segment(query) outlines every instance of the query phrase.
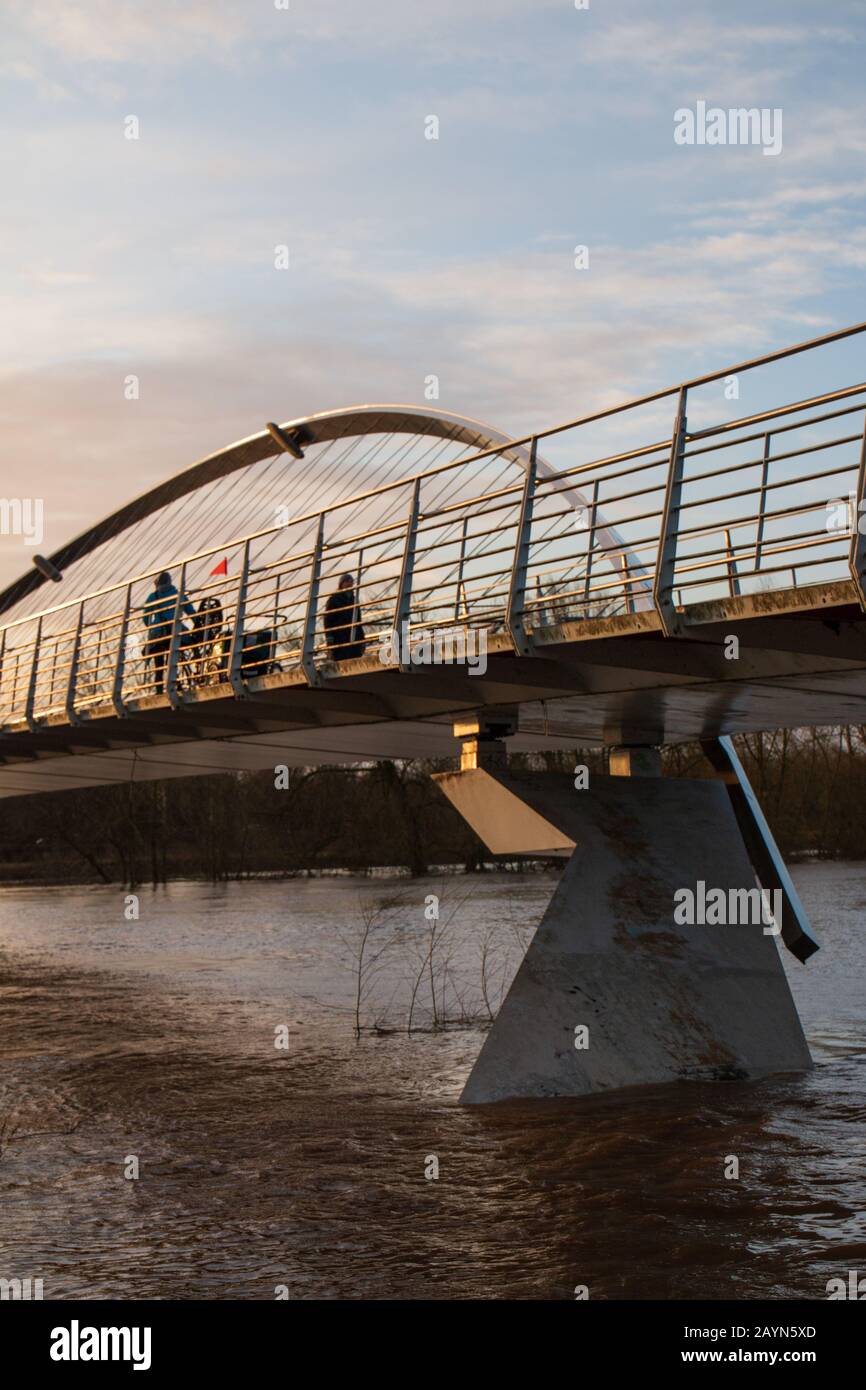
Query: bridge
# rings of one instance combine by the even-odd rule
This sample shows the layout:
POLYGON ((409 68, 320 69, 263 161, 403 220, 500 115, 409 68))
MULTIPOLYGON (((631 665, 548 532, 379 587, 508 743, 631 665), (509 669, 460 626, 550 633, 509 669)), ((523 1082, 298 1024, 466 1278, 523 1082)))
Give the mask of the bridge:
MULTIPOLYGON (((656 1062, 646 1061, 646 1033, 624 1058, 622 1037, 575 1075, 573 1054, 552 1077, 550 1057, 518 1085, 528 1066, 501 1044, 556 1000, 554 1029, 563 1029, 563 981, 548 980, 544 998, 512 1005, 551 915, 562 923, 569 880, 588 870, 574 846, 589 840, 611 861, 591 891, 608 897, 627 843, 669 893, 714 867, 720 884, 780 891, 782 939, 804 961, 818 946, 732 748, 731 734, 775 728, 862 721, 866 694, 866 540, 858 524, 866 502, 866 383, 840 376, 866 329, 862 323, 520 437, 432 408, 369 404, 272 424, 156 486, 34 564, 0 596, 0 796, 11 797, 113 782, 385 758, 460 758, 461 773, 440 777, 440 787, 494 850, 570 854, 568 869, 479 1061, 493 1053, 477 1098, 613 1085, 685 1073, 662 1038, 656 1062), (505 749, 533 753, 592 745, 611 748, 611 773, 585 796, 545 774, 510 774, 505 749), (685 740, 700 740, 719 774, 719 783, 662 780, 656 749, 685 740), (162 571, 175 587, 160 656, 145 624, 162 571), (336 640, 326 612, 342 576, 351 599, 336 640)), ((680 1030, 707 1043, 692 1070, 749 1074, 805 1063, 802 1037, 772 940, 762 932, 749 938, 750 963, 732 996, 719 987, 720 972, 742 969, 719 956, 718 935, 706 926, 663 949, 685 952, 690 998, 680 1030), (775 1001, 769 1036, 733 1038, 722 1007, 742 1012, 758 981, 775 1001)), ((624 979, 612 937, 598 954, 598 994, 624 979)), ((636 932, 671 917, 637 893, 636 932)), ((645 984, 626 994, 641 1017, 645 984)), ((597 908, 614 937, 616 908, 597 908)))

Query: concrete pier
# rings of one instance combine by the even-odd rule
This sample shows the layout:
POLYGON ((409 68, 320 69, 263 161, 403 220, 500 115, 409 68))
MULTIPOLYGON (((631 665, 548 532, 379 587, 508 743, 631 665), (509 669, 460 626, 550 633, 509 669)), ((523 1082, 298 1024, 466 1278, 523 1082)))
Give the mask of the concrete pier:
POLYGON ((734 1079, 807 1069, 812 1063, 774 938, 763 921, 679 924, 675 918, 679 890, 720 889, 742 918, 743 895, 731 898, 731 890, 755 890, 757 881, 728 794, 720 781, 593 775, 589 788, 576 789, 572 776, 480 768, 436 777, 440 789, 494 853, 571 854, 560 881, 463 1091, 463 1103, 489 1102, 508 1098, 579 1095, 601 1090, 684 1079, 734 1079))

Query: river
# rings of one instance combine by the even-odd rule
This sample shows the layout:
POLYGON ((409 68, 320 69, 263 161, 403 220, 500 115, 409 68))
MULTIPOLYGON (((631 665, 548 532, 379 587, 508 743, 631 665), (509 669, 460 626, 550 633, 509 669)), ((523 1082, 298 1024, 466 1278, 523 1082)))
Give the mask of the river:
POLYGON ((591 1298, 825 1298, 827 1279, 866 1267, 866 1090, 866 864, 797 865, 793 876, 824 947, 805 967, 782 953, 816 1065, 808 1074, 759 1081, 663 1086, 586 1098, 468 1108, 457 1105, 460 1090, 483 1040, 483 1019, 494 1011, 557 880, 551 873, 494 873, 416 881, 338 877, 141 889, 136 906, 119 887, 0 888, 0 1277, 42 1278, 45 1298, 274 1299, 277 1289, 291 1298, 572 1298, 585 1285, 591 1298), (365 922, 368 928, 356 1038, 357 955, 365 922), (426 965, 434 895, 440 902, 432 969, 426 965), (723 1175, 728 1155, 739 1157, 739 1179, 723 1175))

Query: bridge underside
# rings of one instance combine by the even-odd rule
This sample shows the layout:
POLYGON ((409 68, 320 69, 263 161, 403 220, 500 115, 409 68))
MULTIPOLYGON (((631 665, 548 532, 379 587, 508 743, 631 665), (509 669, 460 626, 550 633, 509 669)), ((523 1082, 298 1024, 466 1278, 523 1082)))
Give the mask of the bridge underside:
POLYGON ((473 674, 458 666, 416 666, 409 673, 382 663, 375 652, 322 672, 322 684, 311 687, 301 671, 280 672, 250 682, 245 698, 238 698, 228 682, 183 692, 178 706, 155 694, 131 703, 121 717, 108 698, 76 712, 77 724, 62 716, 30 726, 23 720, 0 735, 0 797, 101 784, 272 768, 276 765, 345 764, 383 758, 449 758, 460 751, 451 727, 456 716, 490 706, 519 707, 519 731, 510 742, 513 752, 611 744, 666 744, 783 727, 866 722, 866 621, 853 583, 838 582, 738 597, 688 607, 680 637, 665 637, 655 610, 536 629, 531 656, 516 656, 508 633, 489 634, 486 672, 473 674))

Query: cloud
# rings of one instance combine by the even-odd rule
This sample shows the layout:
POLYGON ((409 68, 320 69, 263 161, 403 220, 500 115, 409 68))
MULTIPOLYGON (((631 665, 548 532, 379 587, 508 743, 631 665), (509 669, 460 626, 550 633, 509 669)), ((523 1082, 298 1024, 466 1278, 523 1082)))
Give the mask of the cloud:
POLYGON ((73 285, 92 284, 95 277, 91 274, 84 272, 67 271, 35 265, 24 265, 20 272, 23 279, 37 285, 52 288, 59 288, 73 285))
POLYGON ((147 0, 146 4, 120 3, 115 0, 51 0, 35 5, 28 0, 7 0, 7 21, 21 38, 76 64, 159 63, 175 66, 198 56, 229 57, 251 28, 242 7, 228 0, 147 0))
POLYGON ((730 15, 716 16, 698 11, 691 14, 678 14, 674 23, 671 18, 627 18, 590 28, 580 54, 584 61, 595 64, 614 76, 641 69, 667 88, 684 79, 701 80, 715 91, 728 90, 733 82, 742 86, 742 76, 754 84, 758 72, 763 83, 796 73, 811 62, 815 44, 842 45, 850 43, 856 31, 846 25, 825 25, 816 30, 813 22, 768 24, 740 21, 730 15))
MULTIPOLYGON (((332 0, 292 0, 280 6, 269 0, 253 7, 233 0, 151 0, 118 4, 116 0, 45 0, 37 6, 29 0, 6 0, 10 38, 76 65, 127 65, 175 68, 194 61, 234 65, 248 59, 256 49, 263 54, 278 48, 283 58, 299 45, 335 47, 351 52, 424 44, 427 56, 454 59, 453 32, 470 30, 475 36, 468 52, 495 60, 503 24, 526 19, 525 0, 484 0, 483 7, 473 13, 462 0, 436 0, 435 4, 406 5, 403 0, 332 0)), ((535 15, 561 10, 559 0, 534 0, 535 15)))
MULTIPOLYGON (((598 248, 586 273, 574 270, 570 248, 538 250, 527 257, 453 258, 421 272, 353 262, 318 293, 315 318, 293 322, 273 318, 254 324, 219 314, 170 316, 158 304, 115 321, 97 299, 89 349, 107 360, 33 367, 0 380, 4 408, 8 495, 35 488, 44 497, 50 546, 166 475, 276 419, 374 400, 423 402, 425 377, 439 376, 442 406, 517 433, 557 423, 820 329, 822 323, 803 308, 824 289, 831 267, 866 264, 866 238, 826 240, 810 258, 804 238, 733 232, 727 236, 685 237, 636 250, 616 245, 598 248), (133 369, 140 378, 140 399, 126 401, 123 377, 133 369), (126 355, 119 355, 124 331, 129 337, 126 355), (790 293, 796 267, 797 296, 790 293)), ((66 353, 70 351, 69 324, 60 312, 41 332, 55 330, 66 353)), ((21 568, 21 556, 6 543, 0 553, 6 580, 21 568)), ((91 287, 68 287, 83 297, 71 323, 81 322, 91 287)))
MULTIPOLYGON (((35 5, 6 4, 6 63, 21 118, 5 153, 0 392, 4 414, 4 492, 45 496, 48 548, 159 479, 272 420, 370 400, 423 401, 425 377, 439 376, 442 406, 519 434, 838 325, 863 287, 866 253, 860 208, 866 123, 849 8, 841 6, 830 25, 794 3, 776 23, 753 22, 746 7, 611 5, 575 12, 565 0, 406 5, 404 0, 292 0, 289 12, 219 0, 73 0, 35 5), (783 105, 786 143, 778 160, 761 159, 759 151, 674 148, 672 111, 697 95, 722 104, 783 105), (423 118, 431 110, 443 120, 439 143, 423 140, 423 118), (142 116, 141 140, 122 138, 126 111, 142 116), (122 385, 130 372, 140 377, 140 400, 126 401, 122 385), (574 270, 573 247, 590 244, 590 270, 574 270), (277 243, 290 246, 291 271, 274 271, 277 243)), ((9 579, 30 558, 0 537, 0 567, 9 579)), ((641 426, 662 436, 670 423, 664 404, 641 426)))
POLYGON ((46 76, 41 69, 29 62, 12 58, 0 62, 0 75, 6 78, 32 85, 41 99, 53 102, 67 100, 70 94, 67 87, 54 79, 46 76))

